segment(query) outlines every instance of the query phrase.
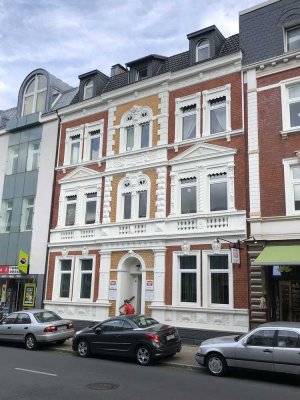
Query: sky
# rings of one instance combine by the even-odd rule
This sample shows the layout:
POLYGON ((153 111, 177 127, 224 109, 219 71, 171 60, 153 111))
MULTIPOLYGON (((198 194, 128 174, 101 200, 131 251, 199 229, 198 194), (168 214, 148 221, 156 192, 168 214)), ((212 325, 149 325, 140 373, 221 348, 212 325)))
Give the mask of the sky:
POLYGON ((126 63, 150 54, 169 56, 188 50, 187 34, 215 24, 225 37, 238 33, 238 12, 262 2, 261 0, 84 0, 0 0, 0 111, 16 106, 19 88, 26 76, 35 69, 43 68, 75 88, 79 84, 78 75, 97 69, 109 76, 111 66, 118 63, 125 65, 126 63))

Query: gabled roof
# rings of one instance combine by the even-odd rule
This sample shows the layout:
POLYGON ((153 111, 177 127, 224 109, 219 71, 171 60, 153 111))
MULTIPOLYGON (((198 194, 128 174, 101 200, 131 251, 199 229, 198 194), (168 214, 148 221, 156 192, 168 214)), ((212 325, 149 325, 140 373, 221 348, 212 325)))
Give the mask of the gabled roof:
POLYGON ((17 109, 16 107, 5 110, 0 110, 0 128, 4 128, 7 122, 8 121, 15 118, 17 114, 17 109))

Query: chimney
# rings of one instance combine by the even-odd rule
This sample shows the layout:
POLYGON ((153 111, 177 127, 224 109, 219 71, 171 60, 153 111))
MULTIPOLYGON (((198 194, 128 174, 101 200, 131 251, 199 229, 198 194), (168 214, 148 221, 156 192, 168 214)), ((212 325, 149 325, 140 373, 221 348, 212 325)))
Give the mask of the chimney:
POLYGON ((116 64, 111 67, 111 77, 115 76, 116 75, 123 74, 121 73, 127 72, 127 69, 120 64, 116 64))

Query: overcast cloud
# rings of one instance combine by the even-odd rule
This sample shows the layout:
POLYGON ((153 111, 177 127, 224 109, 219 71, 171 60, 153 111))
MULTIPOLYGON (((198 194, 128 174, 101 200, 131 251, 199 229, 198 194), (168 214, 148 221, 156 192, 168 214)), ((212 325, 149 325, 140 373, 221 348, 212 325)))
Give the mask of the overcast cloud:
POLYGON ((4 110, 16 105, 19 87, 27 75, 36 68, 43 68, 72 86, 78 86, 78 75, 96 68, 109 76, 111 66, 117 63, 123 64, 152 53, 168 56, 188 50, 187 34, 214 24, 227 37, 238 32, 238 11, 259 3, 262 0, 244 0, 239 2, 235 0, 78 0, 0 0, 0 109, 4 110))

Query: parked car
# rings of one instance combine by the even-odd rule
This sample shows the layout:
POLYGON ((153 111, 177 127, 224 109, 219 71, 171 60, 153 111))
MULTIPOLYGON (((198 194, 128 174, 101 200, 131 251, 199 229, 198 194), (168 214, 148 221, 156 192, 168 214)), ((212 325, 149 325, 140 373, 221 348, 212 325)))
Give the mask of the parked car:
POLYGON ((281 373, 300 374, 300 323, 278 322, 264 324, 244 335, 236 336, 237 335, 214 338, 204 341, 200 346, 195 356, 196 360, 201 366, 205 366, 211 375, 220 376, 227 374, 229 368, 242 368, 275 372, 281 373))
POLYGON ((74 326, 72 321, 63 319, 54 312, 42 309, 35 309, 23 311, 15 312, 2 319, 0 322, 0 341, 24 342, 27 349, 32 350, 36 349, 40 343, 53 343, 62 344, 69 338, 73 337, 74 333, 74 326))
POLYGON ((154 319, 143 315, 127 315, 108 319, 103 322, 75 333, 73 340, 73 350, 77 352, 80 357, 87 357, 91 354, 114 355, 131 357, 135 357, 137 363, 144 366, 149 365, 156 359, 174 355, 181 350, 181 340, 176 328, 168 325, 161 324, 154 319))

